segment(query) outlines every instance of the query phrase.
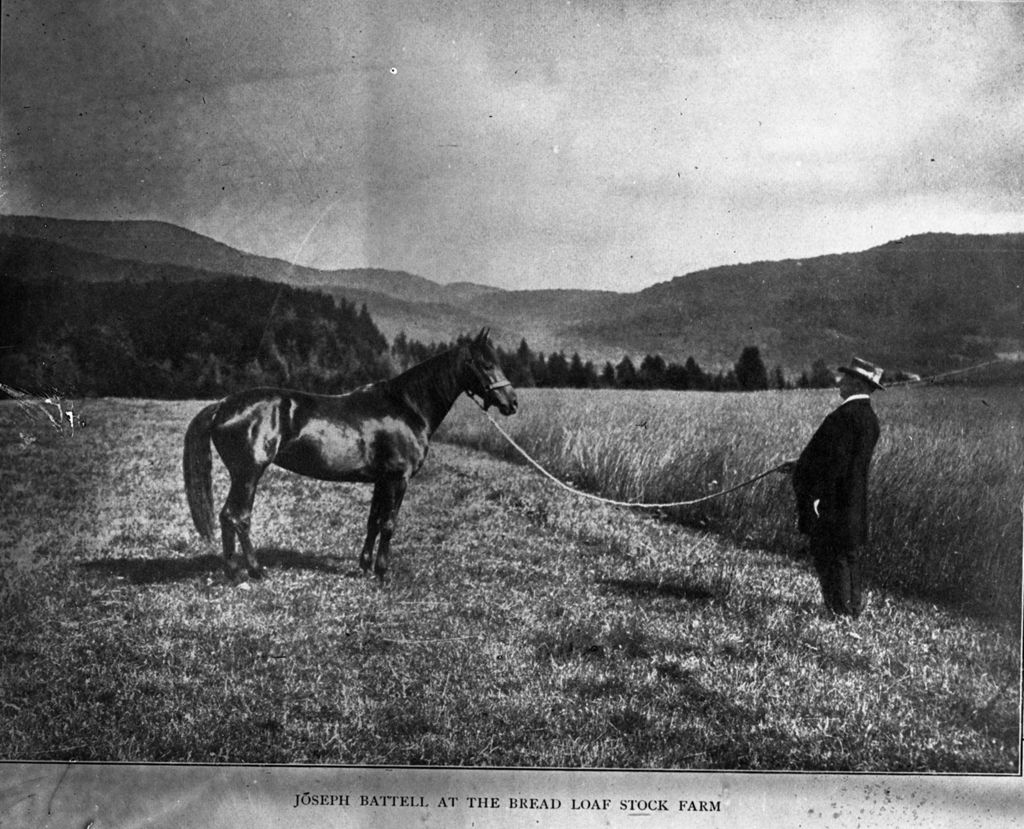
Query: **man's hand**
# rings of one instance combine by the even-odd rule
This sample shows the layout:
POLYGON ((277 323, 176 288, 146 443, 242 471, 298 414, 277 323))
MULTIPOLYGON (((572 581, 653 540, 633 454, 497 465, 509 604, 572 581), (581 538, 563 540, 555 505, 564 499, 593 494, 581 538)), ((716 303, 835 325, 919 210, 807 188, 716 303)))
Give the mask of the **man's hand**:
POLYGON ((795 469, 798 460, 793 460, 788 460, 779 465, 776 470, 781 474, 792 474, 795 469))

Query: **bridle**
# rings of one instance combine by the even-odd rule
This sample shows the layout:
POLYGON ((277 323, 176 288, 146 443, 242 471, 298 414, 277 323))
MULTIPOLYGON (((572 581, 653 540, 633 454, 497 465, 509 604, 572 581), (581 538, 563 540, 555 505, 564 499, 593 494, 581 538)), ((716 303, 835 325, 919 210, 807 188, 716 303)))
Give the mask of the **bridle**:
MULTIPOLYGON (((501 388, 507 387, 512 385, 510 381, 504 377, 497 379, 492 379, 485 370, 478 365, 474 356, 470 354, 469 366, 475 378, 479 383, 485 393, 501 388)), ((465 393, 476 402, 476 394, 468 388, 465 393)), ((489 407, 491 404, 484 400, 484 404, 481 408, 489 407)), ((485 396, 480 395, 481 399, 485 396)))

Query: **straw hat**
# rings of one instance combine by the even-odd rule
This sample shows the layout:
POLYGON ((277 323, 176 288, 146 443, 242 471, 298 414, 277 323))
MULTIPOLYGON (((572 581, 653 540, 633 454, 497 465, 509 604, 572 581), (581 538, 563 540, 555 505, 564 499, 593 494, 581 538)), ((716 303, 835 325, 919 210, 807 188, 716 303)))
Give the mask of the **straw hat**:
POLYGON ((857 357, 853 357, 850 366, 843 366, 838 368, 839 371, 848 375, 860 378, 870 384, 876 389, 883 389, 884 387, 881 382, 883 374, 883 369, 857 357))

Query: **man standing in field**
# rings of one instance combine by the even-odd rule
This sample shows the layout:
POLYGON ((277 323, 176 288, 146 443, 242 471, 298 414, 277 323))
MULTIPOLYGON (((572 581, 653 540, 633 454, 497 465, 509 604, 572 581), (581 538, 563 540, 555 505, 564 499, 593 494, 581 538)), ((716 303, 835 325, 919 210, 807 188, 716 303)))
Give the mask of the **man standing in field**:
POLYGON ((869 466, 879 434, 879 423, 870 403, 870 394, 881 388, 882 369, 854 357, 850 366, 838 368, 842 375, 837 386, 843 402, 822 423, 798 459, 789 466, 797 503, 799 531, 810 536, 810 550, 821 585, 826 606, 836 614, 857 617, 862 609, 861 583, 857 549, 868 540, 867 487, 869 466))

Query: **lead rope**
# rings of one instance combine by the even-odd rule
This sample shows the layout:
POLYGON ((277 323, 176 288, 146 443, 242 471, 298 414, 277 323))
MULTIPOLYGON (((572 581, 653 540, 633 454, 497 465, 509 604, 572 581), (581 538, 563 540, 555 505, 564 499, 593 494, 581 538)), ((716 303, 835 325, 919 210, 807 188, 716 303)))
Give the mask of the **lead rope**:
POLYGON ((1002 363, 1007 361, 998 359, 977 364, 967 367, 937 374, 921 378, 902 380, 889 383, 884 387, 887 389, 909 385, 914 385, 931 383, 949 377, 974 371, 978 369, 1002 363))
MULTIPOLYGON (((563 482, 547 470, 524 449, 489 415, 483 402, 467 390, 466 394, 481 410, 491 424, 520 455, 541 474, 563 489, 575 495, 609 505, 632 508, 653 509, 661 509, 694 505, 715 499, 750 485, 771 474, 788 468, 790 461, 783 462, 729 488, 695 499, 658 503, 628 502, 606 498, 582 491, 563 482)), ((889 383, 886 388, 927 383, 947 377, 973 371, 985 367, 1003 362, 1001 358, 972 366, 927 377, 889 383)))
POLYGON ((788 462, 781 463, 731 487, 696 499, 657 503, 632 502, 615 500, 592 494, 573 487, 560 480, 547 470, 524 449, 489 415, 484 406, 475 396, 468 392, 466 393, 480 409, 491 424, 520 455, 532 466, 545 477, 563 489, 575 495, 612 506, 648 509, 662 509, 685 506, 690 506, 715 499, 752 484, 761 479, 786 467, 788 462))

